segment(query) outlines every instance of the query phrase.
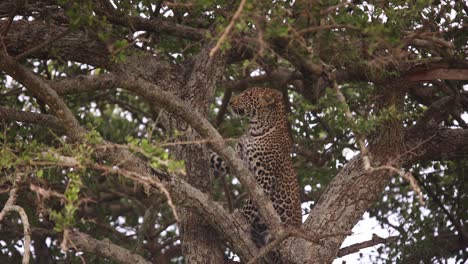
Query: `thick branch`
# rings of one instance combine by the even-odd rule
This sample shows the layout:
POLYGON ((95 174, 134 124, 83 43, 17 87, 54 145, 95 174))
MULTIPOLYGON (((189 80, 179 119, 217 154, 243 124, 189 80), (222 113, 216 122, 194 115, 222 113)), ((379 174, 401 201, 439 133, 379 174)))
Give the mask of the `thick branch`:
POLYGON ((215 152, 219 154, 231 169, 235 176, 236 175, 251 197, 255 197, 254 201, 262 217, 267 223, 271 230, 279 230, 280 226, 280 221, 279 217, 274 209, 270 199, 265 195, 261 187, 257 185, 255 180, 249 171, 241 160, 237 158, 235 151, 230 147, 226 147, 222 137, 214 127, 204 118, 197 112, 192 110, 185 102, 168 92, 162 90, 152 84, 141 79, 135 79, 128 76, 122 77, 119 76, 122 87, 133 91, 149 100, 161 105, 169 112, 177 116, 189 124, 205 139, 211 140, 209 144, 215 152))
POLYGON ((202 29, 195 28, 171 22, 161 18, 156 18, 148 19, 140 17, 126 15, 116 11, 112 11, 110 12, 106 12, 107 19, 111 22, 122 26, 126 26, 134 30, 139 31, 145 31, 157 33, 161 33, 171 35, 177 37, 194 40, 200 40, 204 39, 209 31, 202 29))
POLYGON ((47 126, 54 130, 64 130, 59 120, 55 116, 24 111, 20 111, 1 106, 0 107, 0 120, 15 121, 35 124, 43 126, 47 126))
POLYGON ((151 262, 147 261, 141 256, 134 254, 128 250, 117 245, 113 243, 108 239, 98 240, 84 233, 76 231, 69 234, 68 238, 71 243, 70 244, 78 250, 98 254, 96 255, 101 255, 108 259, 122 263, 133 264, 150 264, 151 262))
MULTIPOLYGON (((75 61, 97 66, 104 66, 110 64, 110 54, 105 43, 99 40, 98 36, 91 31, 84 32, 80 31, 72 31, 65 35, 68 29, 54 25, 53 23, 45 24, 38 21, 27 21, 22 20, 18 21, 14 21, 11 25, 8 33, 4 40, 9 54, 15 56, 32 49, 41 43, 45 43, 50 39, 62 36, 54 42, 35 51, 28 56, 43 59, 57 59, 75 61)), ((3 28, 7 22, 0 19, 0 28, 3 28)))
MULTIPOLYGON (((180 91, 184 96, 192 111, 196 111, 205 117, 210 103, 213 99, 216 81, 221 78, 225 65, 225 54, 219 54, 214 58, 208 57, 208 51, 212 48, 213 42, 206 42, 198 54, 191 59, 191 68, 187 73, 186 83, 182 86, 180 91)), ((206 221, 204 216, 187 208, 183 211, 184 217, 181 225, 184 231, 181 238, 184 242, 182 246, 182 252, 187 263, 195 262, 216 263, 222 262, 224 250, 219 242, 221 242, 215 231, 213 226, 205 225, 206 221)), ((183 147, 175 147, 174 151, 176 158, 186 160, 186 171, 185 180, 193 186, 206 193, 212 193, 212 179, 206 169, 209 163, 206 145, 194 144, 183 147)), ((199 136, 195 130, 188 130, 183 138, 189 140, 198 140, 199 136)), ((185 130, 188 126, 183 120, 179 119, 172 128, 185 130)))
POLYGON ((468 69, 434 69, 423 72, 420 72, 408 75, 406 78, 407 80, 413 82, 422 81, 439 80, 437 79, 448 80, 468 80, 468 69))
POLYGON ((209 221, 212 227, 216 228, 225 240, 228 241, 235 251, 244 260, 250 259, 257 254, 257 248, 249 238, 248 234, 243 231, 247 229, 246 228, 243 223, 237 221, 235 214, 227 214, 226 210, 220 205, 216 203, 207 195, 201 192, 178 177, 175 177, 166 185, 173 195, 173 198, 178 205, 195 209, 209 221))
POLYGON ((420 161, 450 160, 468 157, 468 129, 452 129, 440 126, 426 126, 419 129, 410 129, 405 136, 406 140, 405 141, 407 148, 413 150, 407 154, 407 163, 412 163, 420 161))
POLYGON ((67 135, 73 140, 75 140, 83 137, 86 131, 81 127, 71 111, 70 110, 59 95, 40 77, 39 77, 31 71, 20 64, 12 58, 3 52, 0 52, 0 69, 22 84, 36 96, 44 102, 51 108, 55 115, 60 121, 67 135))
MULTIPOLYGON (((62 61, 71 61, 83 63, 111 70, 115 72, 131 72, 162 86, 169 90, 178 85, 183 81, 180 75, 174 76, 174 72, 180 73, 182 69, 157 57, 150 53, 136 49, 132 49, 131 54, 123 61, 116 64, 113 60, 106 43, 100 40, 96 33, 91 30, 85 31, 74 30, 47 46, 28 55, 29 58, 50 59, 56 59, 62 61)), ((8 34, 4 39, 8 53, 12 56, 16 56, 35 47, 40 43, 43 43, 50 39, 63 34, 67 32, 67 28, 60 27, 51 23, 46 25, 37 21, 25 21, 21 20, 13 23, 8 34)), ((87 77, 81 80, 92 82, 94 78, 103 78, 101 77, 87 77)), ((5 26, 5 22, 0 19, 0 28, 5 26)), ((87 89, 76 87, 73 92, 87 89)), ((80 80, 81 76, 75 80, 80 80)), ((112 38, 108 41, 112 42, 112 38)))
POLYGON ((404 76, 405 79, 412 82, 423 81, 435 80, 439 79, 454 80, 468 80, 468 62, 461 60, 457 61, 443 61, 424 64, 415 66, 408 71, 404 76))
POLYGON ((115 88, 118 86, 113 75, 109 74, 101 74, 97 75, 80 75, 76 77, 69 78, 59 79, 52 81, 48 81, 51 86, 58 94, 63 95, 82 93, 98 91, 99 90, 105 90, 115 88))
MULTIPOLYGON (((378 198, 389 179, 388 172, 380 171, 375 171, 369 174, 365 171, 360 155, 350 161, 335 177, 329 185, 319 201, 315 206, 305 224, 306 228, 323 232, 330 230, 350 230, 361 216, 364 211, 378 198), (344 221, 341 219, 349 219, 344 221)), ((399 157, 404 164, 409 165, 422 160, 432 160, 468 157, 468 130, 443 128, 433 129, 426 129, 408 132, 404 142, 409 151, 399 157)), ((329 256, 330 252, 338 252, 336 247, 340 245, 342 240, 340 237, 333 237, 326 241, 324 247, 314 253, 311 249, 317 246, 306 241, 298 239, 292 243, 290 259, 295 263, 303 263, 312 258, 319 259, 327 259, 336 255, 329 256)))

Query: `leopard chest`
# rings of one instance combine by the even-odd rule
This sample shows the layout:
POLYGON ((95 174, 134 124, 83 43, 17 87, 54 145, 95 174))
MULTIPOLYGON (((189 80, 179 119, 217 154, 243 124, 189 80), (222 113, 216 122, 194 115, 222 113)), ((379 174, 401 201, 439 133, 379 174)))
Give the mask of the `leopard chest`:
POLYGON ((281 173, 284 159, 288 157, 289 153, 285 153, 284 148, 288 148, 287 142, 282 142, 282 140, 277 140, 273 137, 259 137, 245 136, 241 138, 237 147, 237 151, 240 157, 246 164, 250 170, 254 173, 255 177, 274 176, 281 173))

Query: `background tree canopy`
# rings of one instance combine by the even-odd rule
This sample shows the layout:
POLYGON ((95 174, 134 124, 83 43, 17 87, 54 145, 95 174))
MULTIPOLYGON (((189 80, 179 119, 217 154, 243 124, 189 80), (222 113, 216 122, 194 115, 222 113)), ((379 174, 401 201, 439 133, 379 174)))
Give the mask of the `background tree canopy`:
POLYGON ((254 247, 234 209, 241 207, 247 196, 253 198, 277 238, 285 263, 329 263, 338 257, 380 243, 379 255, 372 257, 371 262, 394 263, 445 263, 448 258, 464 264, 468 259, 468 127, 467 123, 468 97, 468 7, 465 1, 336 1, 302 0, 290 1, 80 0, 3 0, 0 4, 0 153, 0 262, 6 263, 210 263, 249 262, 265 252, 254 247), (278 223, 276 214, 244 165, 236 157, 231 147, 243 131, 243 122, 233 118, 227 109, 229 100, 235 94, 254 85, 281 90, 289 111, 290 131, 295 144, 292 154, 301 185, 306 219, 301 230, 284 229, 278 223), (340 249, 341 244, 366 211, 385 227, 397 231, 395 237, 373 239, 355 247, 340 249), (231 168, 231 176, 216 179, 208 169, 208 149, 217 152, 231 168))

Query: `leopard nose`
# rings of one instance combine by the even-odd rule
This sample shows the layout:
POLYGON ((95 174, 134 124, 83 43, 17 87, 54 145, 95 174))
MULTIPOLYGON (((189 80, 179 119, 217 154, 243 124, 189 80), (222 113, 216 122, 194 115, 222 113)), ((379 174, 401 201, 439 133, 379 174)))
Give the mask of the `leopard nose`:
POLYGON ((245 114, 243 109, 238 108, 236 109, 233 108, 233 109, 236 113, 240 115, 244 115, 245 114))

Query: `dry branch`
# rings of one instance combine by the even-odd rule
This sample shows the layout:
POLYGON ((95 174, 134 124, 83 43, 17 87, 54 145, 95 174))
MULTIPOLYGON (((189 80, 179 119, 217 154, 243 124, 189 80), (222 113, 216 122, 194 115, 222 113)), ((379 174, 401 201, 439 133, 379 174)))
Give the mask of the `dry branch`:
POLYGON ((227 27, 224 29, 223 33, 218 40, 215 46, 210 52, 208 56, 213 57, 216 52, 217 52, 221 45, 225 40, 228 35, 231 31, 238 19, 239 19, 244 7, 246 3, 246 0, 241 0, 237 10, 236 11, 227 27))
POLYGON ((356 252, 360 250, 365 248, 374 246, 379 244, 383 244, 392 243, 398 240, 398 236, 392 236, 385 238, 383 238, 375 234, 373 234, 371 240, 359 243, 354 244, 340 249, 338 253, 337 257, 342 257, 356 252))
POLYGON ((23 226, 24 240, 23 246, 24 252, 22 260, 22 264, 29 264, 30 257, 31 235, 31 231, 29 222, 28 217, 26 213, 22 207, 15 205, 17 196, 18 189, 18 185, 20 180, 20 174, 18 174, 15 180, 14 186, 12 188, 9 194, 9 197, 2 210, 0 213, 0 223, 4 219, 8 212, 14 211, 18 213, 20 217, 23 226))

